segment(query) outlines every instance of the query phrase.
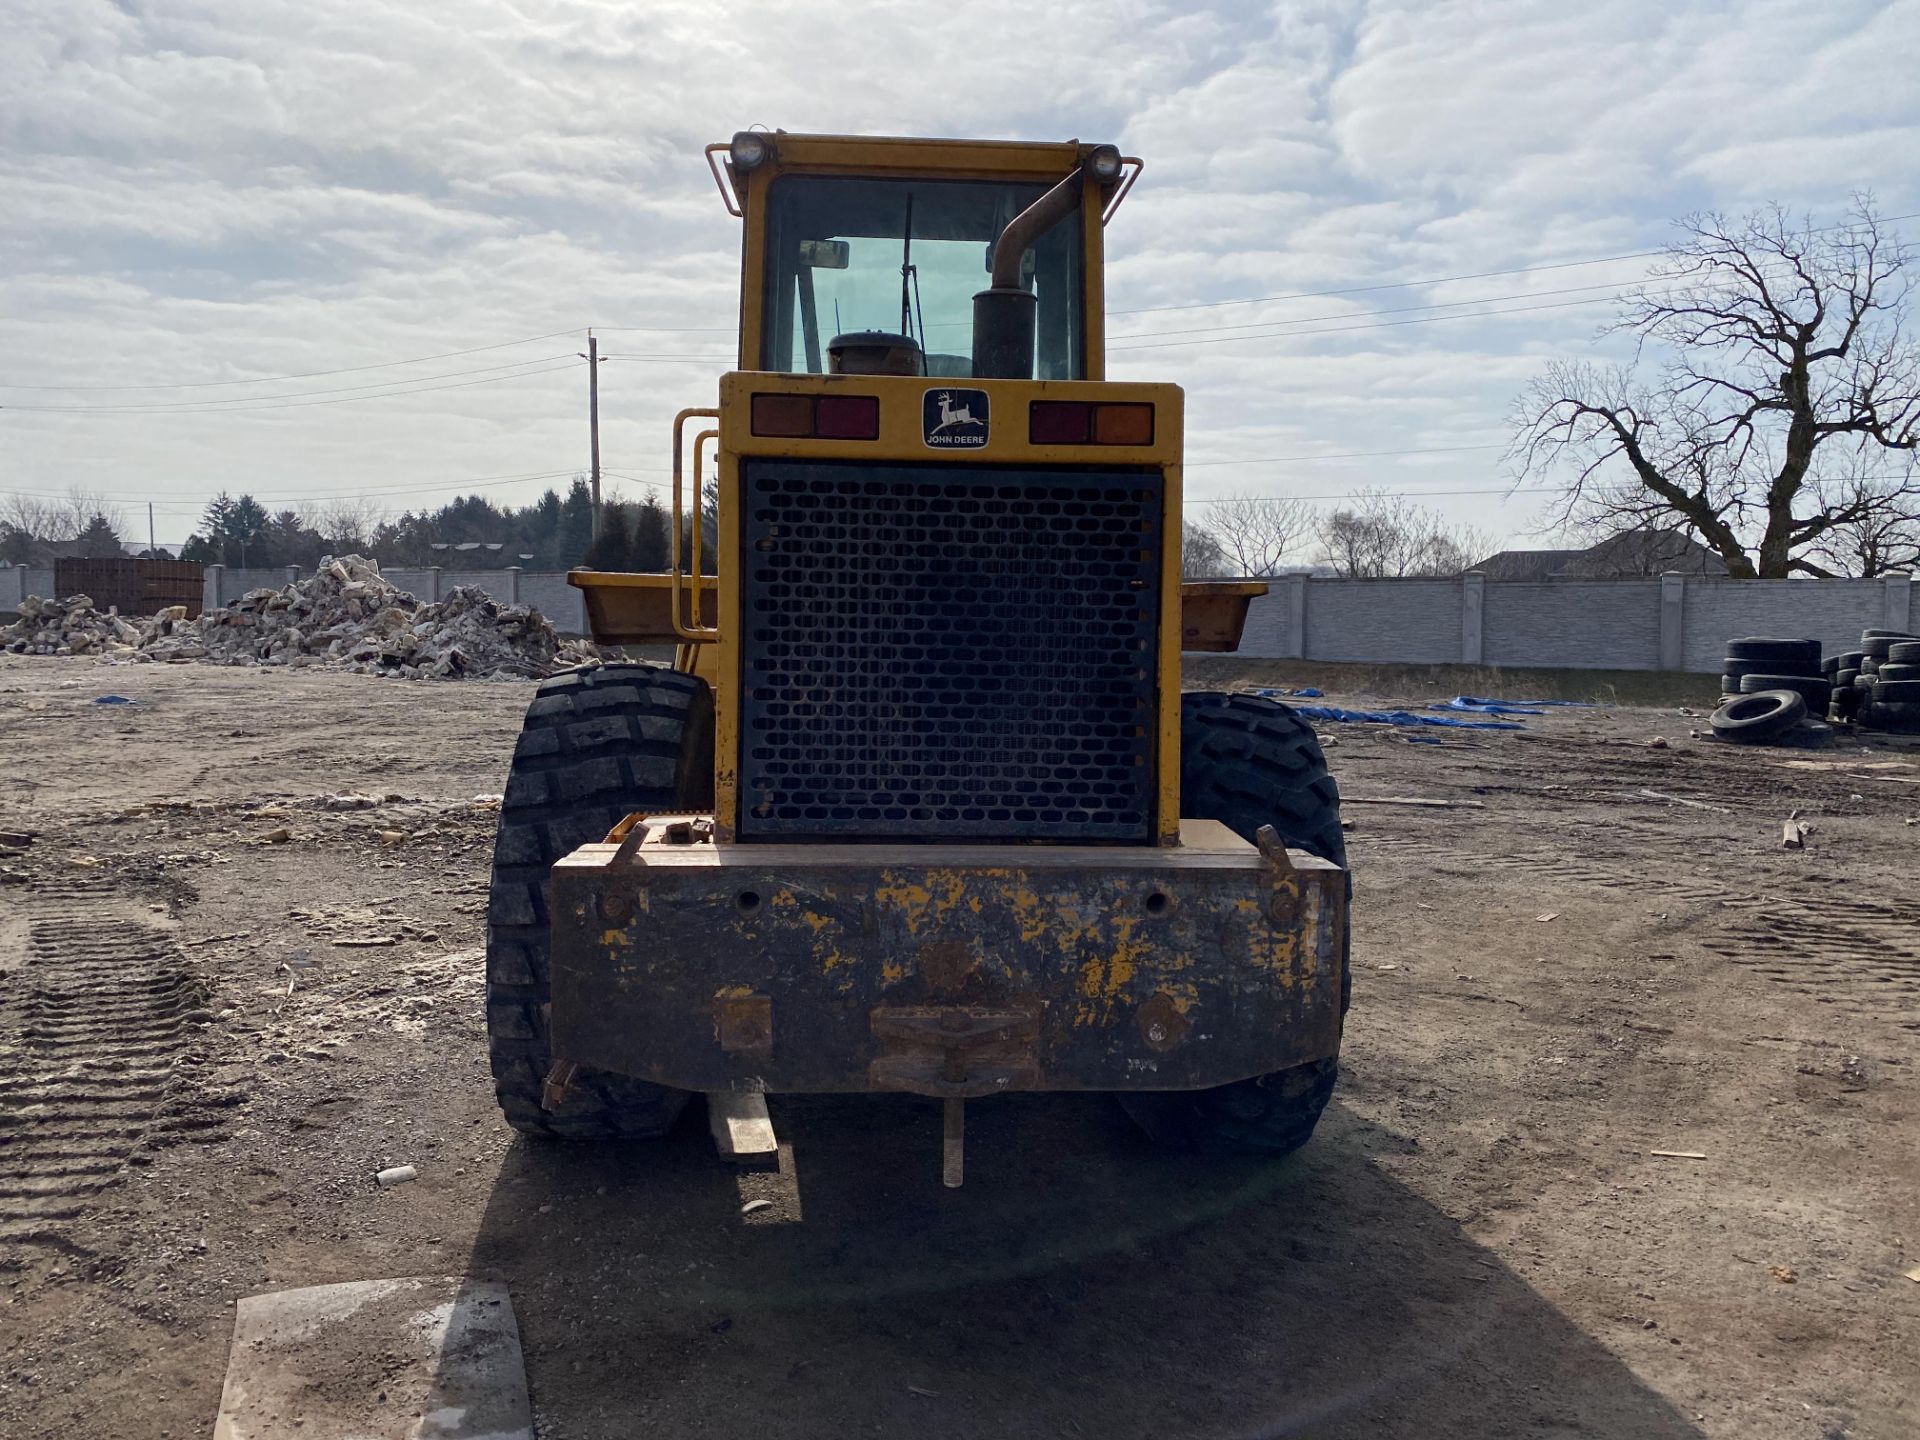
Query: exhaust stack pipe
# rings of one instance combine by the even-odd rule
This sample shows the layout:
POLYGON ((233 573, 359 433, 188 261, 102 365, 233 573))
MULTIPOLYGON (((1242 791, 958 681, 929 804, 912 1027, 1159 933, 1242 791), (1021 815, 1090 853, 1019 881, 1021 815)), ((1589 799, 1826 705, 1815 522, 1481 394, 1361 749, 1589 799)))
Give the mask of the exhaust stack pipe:
POLYGON ((1025 254, 1040 236, 1071 214, 1082 203, 1083 171, 1077 168, 1009 222, 994 245, 990 288, 974 295, 972 374, 978 378, 1032 379, 1037 297, 1021 284, 1021 265, 1025 254))

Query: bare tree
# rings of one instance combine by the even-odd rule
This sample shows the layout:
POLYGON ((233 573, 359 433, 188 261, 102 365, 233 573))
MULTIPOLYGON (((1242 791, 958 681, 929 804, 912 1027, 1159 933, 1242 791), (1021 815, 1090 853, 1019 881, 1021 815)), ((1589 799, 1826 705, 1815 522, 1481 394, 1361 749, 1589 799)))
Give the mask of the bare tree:
POLYGON ((55 522, 60 534, 48 537, 75 541, 88 532, 96 518, 102 519, 116 535, 126 530, 125 506, 109 499, 103 492, 77 485, 69 487, 63 499, 55 503, 55 522))
POLYGON ((1882 478, 1859 473, 1832 486, 1840 518, 1795 559, 1799 569, 1811 574, 1848 575, 1870 578, 1887 573, 1920 570, 1920 499, 1911 486, 1888 486, 1882 478))
POLYGON ((96 517, 103 518, 115 533, 125 530, 125 508, 98 491, 73 485, 59 498, 13 494, 0 498, 0 522, 39 541, 70 542, 85 534, 96 517))
POLYGON ((1306 501, 1291 497, 1240 496, 1208 504, 1203 529, 1213 539, 1222 559, 1222 570, 1253 578, 1278 574, 1288 555, 1298 549, 1314 531, 1315 511, 1306 501))
POLYGON ((1715 214, 1690 217, 1648 282, 1630 293, 1609 332, 1636 336, 1635 360, 1618 368, 1557 361, 1527 388, 1516 407, 1510 461, 1522 482, 1568 474, 1556 519, 1577 526, 1684 528, 1721 556, 1731 575, 1744 578, 1833 573, 1818 557, 1855 553, 1843 536, 1899 523, 1920 511, 1920 345, 1902 329, 1912 285, 1914 252, 1885 230, 1863 196, 1844 225, 1819 230, 1775 207, 1735 223, 1715 214))
POLYGON ((386 508, 370 497, 338 497, 305 514, 305 523, 320 534, 336 554, 367 553, 372 545, 374 534, 386 518, 386 508))
POLYGON ((29 495, 15 493, 0 496, 0 523, 35 540, 49 539, 55 526, 57 503, 51 500, 29 495))
POLYGON ((1414 503, 1409 497, 1375 489, 1357 493, 1354 504, 1330 511, 1322 517, 1318 529, 1322 562, 1337 575, 1348 578, 1389 578, 1457 575, 1469 567, 1477 554, 1489 546, 1487 538, 1468 527, 1450 526, 1437 512, 1414 503))
POLYGON ((1219 541, 1204 524, 1187 521, 1183 527, 1182 562, 1182 576, 1186 579, 1201 579, 1218 577, 1228 574, 1231 568, 1219 541))

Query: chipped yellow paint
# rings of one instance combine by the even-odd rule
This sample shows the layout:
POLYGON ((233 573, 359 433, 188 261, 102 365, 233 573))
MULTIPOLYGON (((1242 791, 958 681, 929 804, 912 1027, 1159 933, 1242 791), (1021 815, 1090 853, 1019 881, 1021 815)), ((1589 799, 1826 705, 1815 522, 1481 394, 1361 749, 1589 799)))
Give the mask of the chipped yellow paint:
POLYGON ((1040 940, 1048 932, 1049 922, 1043 904, 1038 894, 1025 884, 1010 891, 1008 898, 1016 922, 1020 927, 1020 935, 1023 943, 1032 944, 1040 940))
POLYGON ((1006 882, 1014 872, 1002 869, 961 870, 949 868, 927 870, 918 880, 901 878, 894 871, 883 871, 873 899, 881 906, 897 912, 909 936, 918 937, 925 929, 936 928, 956 911, 964 908, 979 913, 979 900, 973 889, 975 883, 983 882, 989 887, 1006 882))
POLYGON ((881 883, 875 887, 874 898, 877 904, 899 912, 909 934, 917 934, 933 903, 933 893, 927 885, 898 879, 892 871, 884 871, 881 877, 881 883))
POLYGON ((1111 917, 1112 940, 1105 954, 1092 957, 1081 965, 1080 1002, 1070 1022, 1077 1027, 1111 1023, 1116 1005, 1131 998, 1131 986, 1143 965, 1158 969, 1160 958, 1152 937, 1140 934, 1139 918, 1128 913, 1111 917))
POLYGON ((630 949, 632 944, 631 934, 624 928, 609 927, 602 932, 600 942, 603 948, 609 951, 630 949))

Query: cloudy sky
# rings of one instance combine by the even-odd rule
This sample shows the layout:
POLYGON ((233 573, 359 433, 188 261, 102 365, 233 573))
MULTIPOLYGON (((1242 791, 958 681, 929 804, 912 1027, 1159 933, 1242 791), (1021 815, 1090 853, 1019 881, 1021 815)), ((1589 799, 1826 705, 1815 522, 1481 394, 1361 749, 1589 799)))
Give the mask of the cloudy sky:
POLYGON ((75 485, 123 500, 143 541, 146 500, 157 500, 159 540, 179 543, 212 492, 250 490, 272 506, 371 493, 394 511, 474 491, 515 503, 586 465, 584 328, 602 327, 604 464, 632 489, 663 475, 666 417, 705 402, 729 359, 739 236, 704 170, 700 147, 742 128, 1117 141, 1148 168, 1108 235, 1111 374, 1188 387, 1190 493, 1338 496, 1369 484, 1428 495, 1455 520, 1525 540, 1539 505, 1503 492, 1504 417, 1515 390, 1548 358, 1589 353, 1610 294, 1639 276, 1677 214, 1779 201, 1828 221, 1864 188, 1893 216, 1920 210, 1920 0, 1381 3, 1352 0, 1204 8, 1155 4, 602 3, 598 0, 227 0, 5 0, 0 59, 0 490, 53 494, 75 485))

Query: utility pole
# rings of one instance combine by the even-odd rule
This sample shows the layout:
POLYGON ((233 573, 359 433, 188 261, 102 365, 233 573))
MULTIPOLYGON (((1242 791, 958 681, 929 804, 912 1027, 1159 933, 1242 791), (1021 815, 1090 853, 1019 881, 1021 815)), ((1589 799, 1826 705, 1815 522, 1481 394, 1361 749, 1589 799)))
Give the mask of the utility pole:
POLYGON ((592 534, 597 540, 601 531, 601 474, 598 417, 597 378, 599 360, 597 352, 597 338, 589 331, 588 343, 591 468, 592 534))
POLYGON ((154 515, 154 504, 150 500, 147 507, 149 514, 149 552, 158 548, 155 542, 154 515))

